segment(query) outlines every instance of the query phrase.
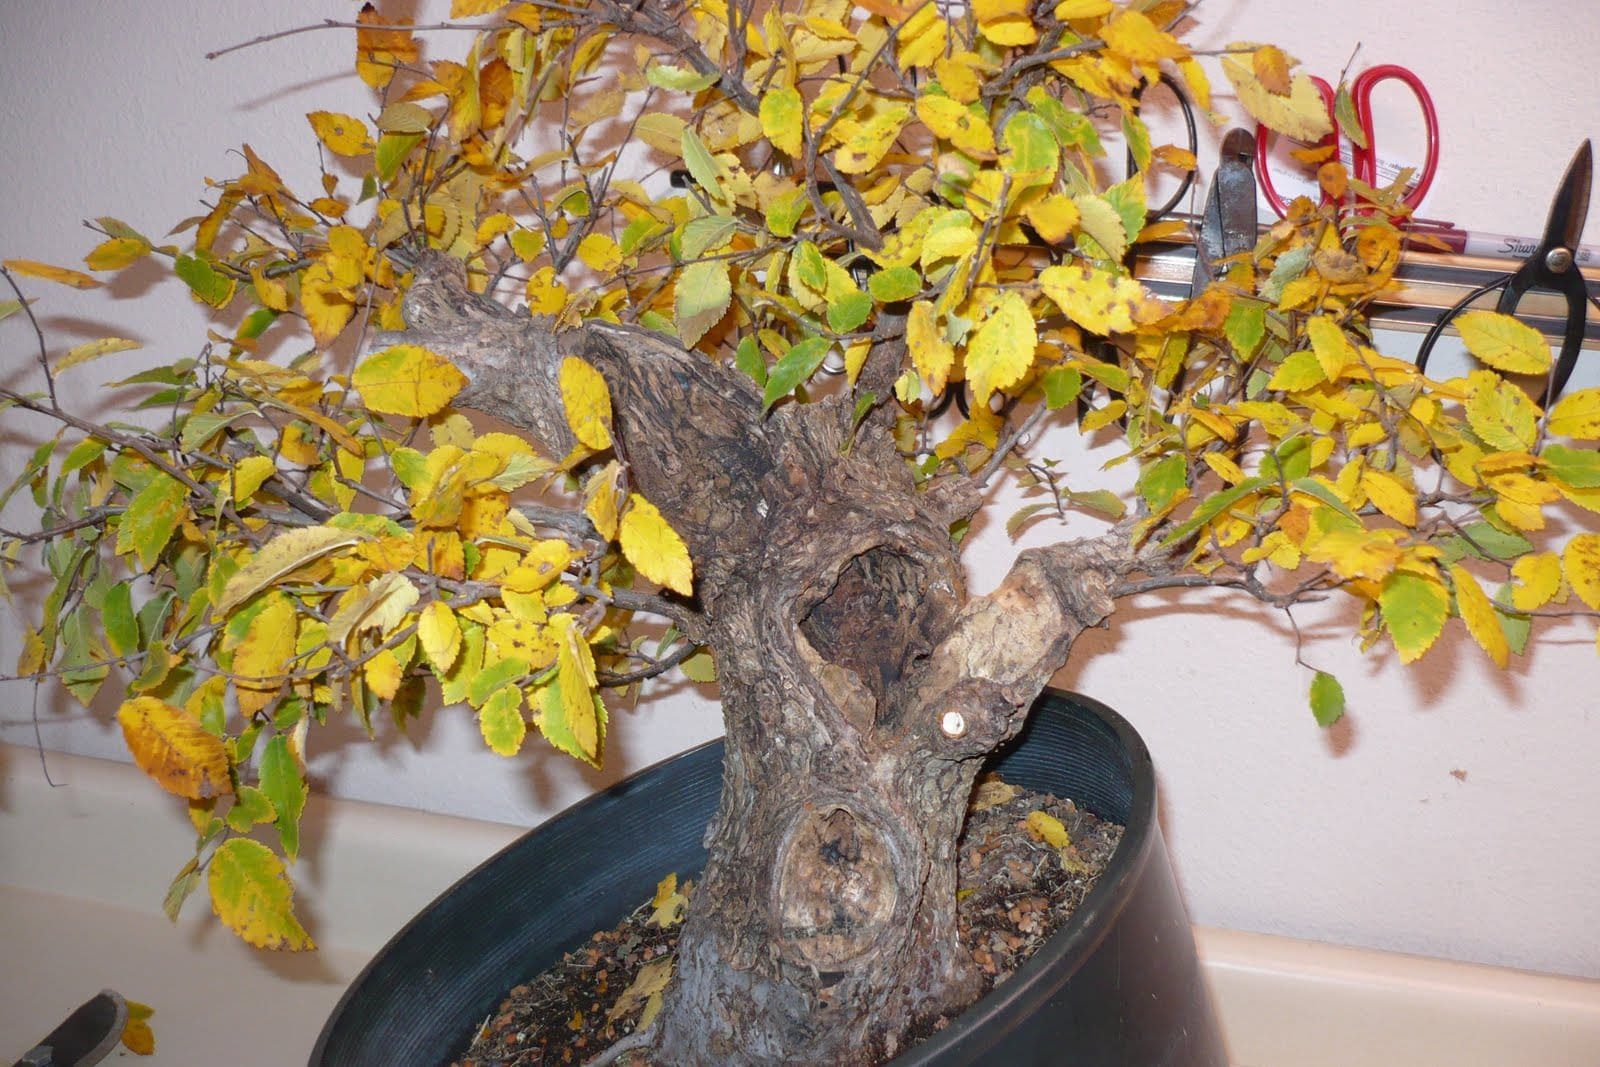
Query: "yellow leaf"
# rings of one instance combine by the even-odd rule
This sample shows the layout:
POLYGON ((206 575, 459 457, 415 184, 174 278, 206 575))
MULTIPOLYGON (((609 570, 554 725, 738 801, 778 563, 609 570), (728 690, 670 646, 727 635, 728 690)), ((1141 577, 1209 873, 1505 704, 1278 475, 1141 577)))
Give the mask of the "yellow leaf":
POLYGON ((263 306, 279 312, 287 311, 291 305, 287 287, 280 281, 266 276, 260 267, 251 270, 252 283, 256 297, 263 306))
POLYGON ((153 1014, 153 1009, 146 1005, 131 1000, 126 1002, 128 1016, 119 1040, 123 1046, 136 1055, 153 1055, 156 1047, 156 1040, 149 1020, 153 1014))
POLYGON ((913 305, 907 319, 906 340, 915 367, 935 396, 943 391, 954 362, 954 348, 947 340, 939 324, 934 306, 929 301, 917 301, 913 305))
POLYGON ((237 463, 227 478, 234 502, 241 505, 249 502, 259 487, 277 472, 276 465, 270 457, 258 455, 245 457, 237 463))
POLYGON ((1230 458, 1218 452, 1208 451, 1202 454, 1202 460, 1229 485, 1235 485, 1243 481, 1246 477, 1242 469, 1230 458))
POLYGON ((1512 589, 1512 605, 1519 611, 1531 611, 1542 607, 1556 596, 1561 587, 1562 579, 1561 559, 1553 551, 1518 558, 1512 566, 1512 574, 1517 584, 1512 589))
POLYGON ((296 650, 297 620, 294 602, 280 591, 267 594, 266 603, 250 622, 245 635, 235 650, 232 671, 237 685, 253 689, 271 690, 282 684, 296 650))
POLYGON ((1284 52, 1275 46, 1265 45, 1256 49, 1251 56, 1253 73, 1267 91, 1280 96, 1287 95, 1290 91, 1290 61, 1284 52))
POLYGON ((1367 468, 1360 472, 1360 485, 1372 502, 1383 514, 1405 526, 1415 527, 1418 517, 1416 500, 1412 489, 1391 473, 1367 468))
POLYGON ((692 564, 684 541, 654 506, 636 492, 629 495, 629 506, 620 523, 620 542, 625 556, 646 579, 686 596, 693 595, 693 575, 692 564))
POLYGON ((1326 106, 1315 84, 1304 74, 1292 77, 1288 95, 1279 95, 1268 90, 1256 76, 1249 62, 1237 55, 1222 56, 1221 62, 1224 72, 1234 86, 1240 102, 1253 118, 1268 128, 1305 142, 1317 141, 1332 132, 1332 123, 1326 106))
POLYGON ((1042 239, 1051 244, 1062 244, 1078 227, 1080 219, 1079 209, 1072 198, 1060 193, 1050 193, 1034 201, 1024 208, 1024 215, 1042 239))
POLYGON ((556 315, 566 306, 569 296, 568 290, 555 278, 554 268, 548 265, 539 268, 531 275, 525 287, 525 298, 531 313, 542 315, 556 315))
POLYGON ((381 649, 370 657, 363 666, 363 675, 368 688, 377 696, 385 700, 392 700, 398 690, 403 677, 403 669, 392 649, 381 649))
POLYGON ((598 233, 590 233, 580 241, 577 250, 577 256, 586 265, 599 273, 611 273, 622 263, 622 254, 619 246, 610 236, 598 233))
POLYGON ((614 541, 617 537, 622 500, 619 495, 620 464, 614 460, 590 477, 585 489, 585 512, 600 534, 607 541, 614 541))
POLYGON ((205 729, 196 718, 184 710, 154 697, 140 696, 124 702, 119 709, 117 717, 129 750, 136 764, 169 792, 193 800, 203 800, 231 790, 227 750, 222 740, 205 729))
POLYGON ((1493 605, 1472 574, 1459 565, 1451 565, 1450 572, 1455 591, 1457 610, 1474 639, 1498 667, 1505 668, 1508 662, 1509 648, 1506 636, 1493 605))
POLYGON ((509 0, 451 0, 450 18, 454 19, 475 17, 495 12, 506 6, 509 0))
POLYGON ((1038 280, 1042 289, 1071 320, 1091 332, 1101 335, 1132 330, 1165 314, 1167 308, 1147 293, 1138 281, 1080 263, 1049 267, 1040 273, 1038 280))
POLYGON ((1136 63, 1156 63, 1164 59, 1179 60, 1188 58, 1189 50, 1169 33, 1160 29, 1144 14, 1131 10, 1124 10, 1105 25, 1101 31, 1101 37, 1112 51, 1136 63))
POLYGON ((1053 12, 1056 19, 1063 21, 1085 18, 1103 17, 1114 9, 1110 0, 1060 0, 1053 12))
POLYGON ((102 271, 122 269, 146 255, 151 249, 150 243, 141 237, 121 236, 111 238, 97 246, 85 258, 85 263, 90 269, 102 271))
POLYGON ((1563 562, 1567 581, 1583 602, 1593 609, 1600 610, 1600 534, 1585 533, 1574 536, 1563 551, 1563 562))
POLYGON ((320 260, 301 275, 300 303, 314 337, 319 344, 326 345, 335 340, 354 316, 355 303, 343 284, 334 277, 332 269, 328 263, 320 260))
POLYGON ((0 263, 6 269, 17 274, 48 280, 80 289, 99 288, 103 283, 89 275, 73 270, 24 259, 8 259, 0 263))
POLYGON ((456 661, 462 645, 462 633, 455 613, 444 603, 435 601, 422 610, 419 616, 417 633, 424 653, 440 677, 449 671, 456 661))
POLYGON ((1029 3, 1025 0, 973 0, 972 9, 978 19, 980 34, 995 44, 1004 47, 1026 46, 1037 41, 1039 35, 1029 16, 1029 3))
POLYGON ((350 381, 368 408, 379 413, 413 417, 427 417, 442 411, 467 383, 467 378, 449 362, 424 347, 413 345, 396 345, 369 356, 356 368, 350 381))
POLYGON ((1466 347, 1478 360, 1500 371, 1516 374, 1541 375, 1549 371, 1552 360, 1548 345, 1539 332, 1512 316, 1490 311, 1474 310, 1462 314, 1454 322, 1466 347))
POLYGON ((967 374, 978 406, 987 405, 993 392, 1011 386, 1022 380, 1032 366, 1037 340, 1036 328, 1026 302, 1018 293, 1008 291, 1002 295, 993 310, 977 329, 968 344, 966 363, 967 374))
POLYGON ((1070 836, 1062 822, 1054 816, 1044 811, 1037 810, 1029 813, 1025 820, 1028 831, 1037 839, 1057 849, 1064 848, 1071 844, 1070 836))
POLYGON ((228 581, 214 608, 217 614, 224 615, 260 590, 303 565, 332 551, 358 543, 362 538, 353 532, 328 526, 315 526, 288 530, 269 541, 228 581))
POLYGON ((978 158, 993 158, 996 148, 992 127, 981 113, 948 97, 933 95, 925 95, 918 98, 916 106, 918 117, 936 136, 949 141, 957 148, 978 158))
POLYGON ((933 4, 921 4, 913 14, 900 25, 897 41, 897 64, 900 70, 904 71, 913 66, 926 66, 945 53, 949 30, 949 26, 938 7, 933 4))
POLYGON ((797 89, 786 86, 768 91, 760 101, 759 116, 763 132, 776 148, 792 157, 799 157, 803 150, 803 100, 797 89))
POLYGON ((1538 409, 1525 393, 1492 371, 1474 371, 1467 378, 1468 393, 1465 409, 1471 430, 1489 447, 1503 451, 1529 451, 1537 438, 1538 409))
POLYGON ((1600 440, 1600 387, 1592 387, 1568 394, 1556 403, 1550 413, 1547 425, 1551 433, 1579 440, 1600 440))
POLYGON ((591 763, 597 762, 599 754, 599 725, 595 708, 596 675, 591 651, 582 631, 571 615, 558 615, 555 620, 565 620, 564 624, 558 623, 561 631, 558 641, 557 670, 562 703, 567 725, 579 747, 591 763))
POLYGON ((668 928, 682 921, 687 907, 687 898, 684 893, 679 892, 676 873, 671 873, 659 881, 655 895, 651 902, 653 910, 648 923, 663 928, 668 928))
POLYGON ((313 111, 306 116, 317 137, 332 152, 340 156, 353 157, 363 156, 374 151, 375 147, 362 120, 350 115, 327 111, 313 111))
POLYGON ((1312 344, 1314 353, 1328 382, 1336 381, 1345 367, 1357 361, 1358 355, 1345 333, 1332 318, 1319 314, 1311 317, 1306 324, 1306 332, 1312 344))
POLYGON ((485 702, 479 712, 480 732, 491 750, 500 756, 509 757, 517 754, 526 735, 526 721, 522 713, 523 693, 515 684, 505 684, 496 689, 485 702))
POLYGON ((59 372, 111 353, 141 348, 140 342, 122 338, 108 337, 75 346, 54 363, 54 370, 59 372))
POLYGON ((382 575, 367 586, 354 588, 345 595, 333 617, 327 624, 329 644, 341 647, 352 633, 374 628, 385 635, 396 626, 421 596, 415 584, 401 574, 390 572, 382 575))
POLYGON ((564 359, 559 370, 559 384, 568 423, 578 441, 588 448, 598 451, 611 447, 610 427, 612 420, 611 400, 603 376, 591 365, 579 357, 569 356, 564 359))
POLYGON ((292 913, 293 886, 280 861, 265 845, 249 839, 236 837, 225 841, 213 854, 209 863, 208 884, 214 913, 243 940, 254 947, 295 951, 312 949, 316 946, 292 913))

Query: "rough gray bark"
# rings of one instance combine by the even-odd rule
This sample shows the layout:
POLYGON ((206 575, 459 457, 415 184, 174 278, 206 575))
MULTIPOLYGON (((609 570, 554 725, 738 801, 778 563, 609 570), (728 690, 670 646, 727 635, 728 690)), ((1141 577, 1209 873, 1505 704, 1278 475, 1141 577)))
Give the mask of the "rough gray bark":
POLYGON ((749 380, 652 332, 596 323, 563 332, 468 293, 447 265, 434 263, 407 296, 408 339, 449 356, 472 380, 458 401, 516 424, 556 456, 572 445, 554 379, 561 358, 578 354, 602 371, 613 394, 617 447, 636 485, 685 538, 694 561, 701 630, 717 655, 728 745, 721 808, 706 834, 710 857, 681 939, 674 981, 657 1025, 654 1061, 675 1064, 872 1063, 897 1052, 909 1027, 969 1000, 977 981, 955 935, 955 843, 982 757, 1019 731, 1028 708, 1081 631, 1111 612, 1110 587, 1133 566, 1125 538, 1113 537, 1024 553, 999 588, 988 596, 967 598, 948 526, 972 495, 919 490, 875 418, 846 449, 851 419, 845 401, 783 406, 765 416, 749 380))

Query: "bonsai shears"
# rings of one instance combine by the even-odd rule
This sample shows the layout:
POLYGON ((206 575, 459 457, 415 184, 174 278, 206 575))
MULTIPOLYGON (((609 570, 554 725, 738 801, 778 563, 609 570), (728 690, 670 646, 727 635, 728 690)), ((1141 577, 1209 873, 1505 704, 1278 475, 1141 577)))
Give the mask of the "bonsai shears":
POLYGON ((1440 334, 1463 310, 1490 291, 1502 289, 1495 308, 1501 314, 1514 315, 1525 294, 1534 289, 1553 291, 1565 296, 1567 307, 1562 341, 1545 386, 1537 400, 1542 404, 1559 397, 1574 368, 1584 338, 1589 304, 1593 302, 1575 258, 1588 212, 1593 173, 1592 144, 1586 139, 1577 150, 1558 187, 1540 243, 1520 268, 1470 292, 1432 324, 1418 351, 1415 364, 1422 371, 1440 334))

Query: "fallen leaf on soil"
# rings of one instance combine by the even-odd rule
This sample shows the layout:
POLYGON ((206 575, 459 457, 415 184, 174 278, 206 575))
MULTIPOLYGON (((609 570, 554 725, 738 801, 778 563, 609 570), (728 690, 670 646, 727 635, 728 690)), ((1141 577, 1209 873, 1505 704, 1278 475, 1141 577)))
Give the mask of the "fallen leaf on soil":
MULTIPOLYGON (((607 1014, 608 1022, 622 1019, 647 1006, 647 1002, 653 998, 658 998, 670 979, 673 971, 673 957, 663 957, 645 965, 607 1014)), ((641 1027, 647 1024, 641 1019, 641 1027)))
POLYGON ((1057 849, 1065 848, 1071 844, 1070 837, 1063 824, 1059 819, 1043 811, 1034 811, 1029 813, 1026 819, 1027 828, 1036 838, 1057 849))

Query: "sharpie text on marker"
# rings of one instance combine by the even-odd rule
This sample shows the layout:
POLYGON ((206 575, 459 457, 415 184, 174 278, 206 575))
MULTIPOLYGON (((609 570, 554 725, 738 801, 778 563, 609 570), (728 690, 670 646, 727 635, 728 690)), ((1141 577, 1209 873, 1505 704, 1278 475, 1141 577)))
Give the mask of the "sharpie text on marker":
MULTIPOLYGON (((1514 236, 1464 230, 1451 226, 1417 225, 1405 228, 1407 235, 1441 245, 1448 251, 1469 256, 1508 259, 1528 259, 1541 242, 1539 238, 1514 236)), ((1580 245, 1574 250, 1574 258, 1579 266, 1600 266, 1600 250, 1592 246, 1580 245)))

